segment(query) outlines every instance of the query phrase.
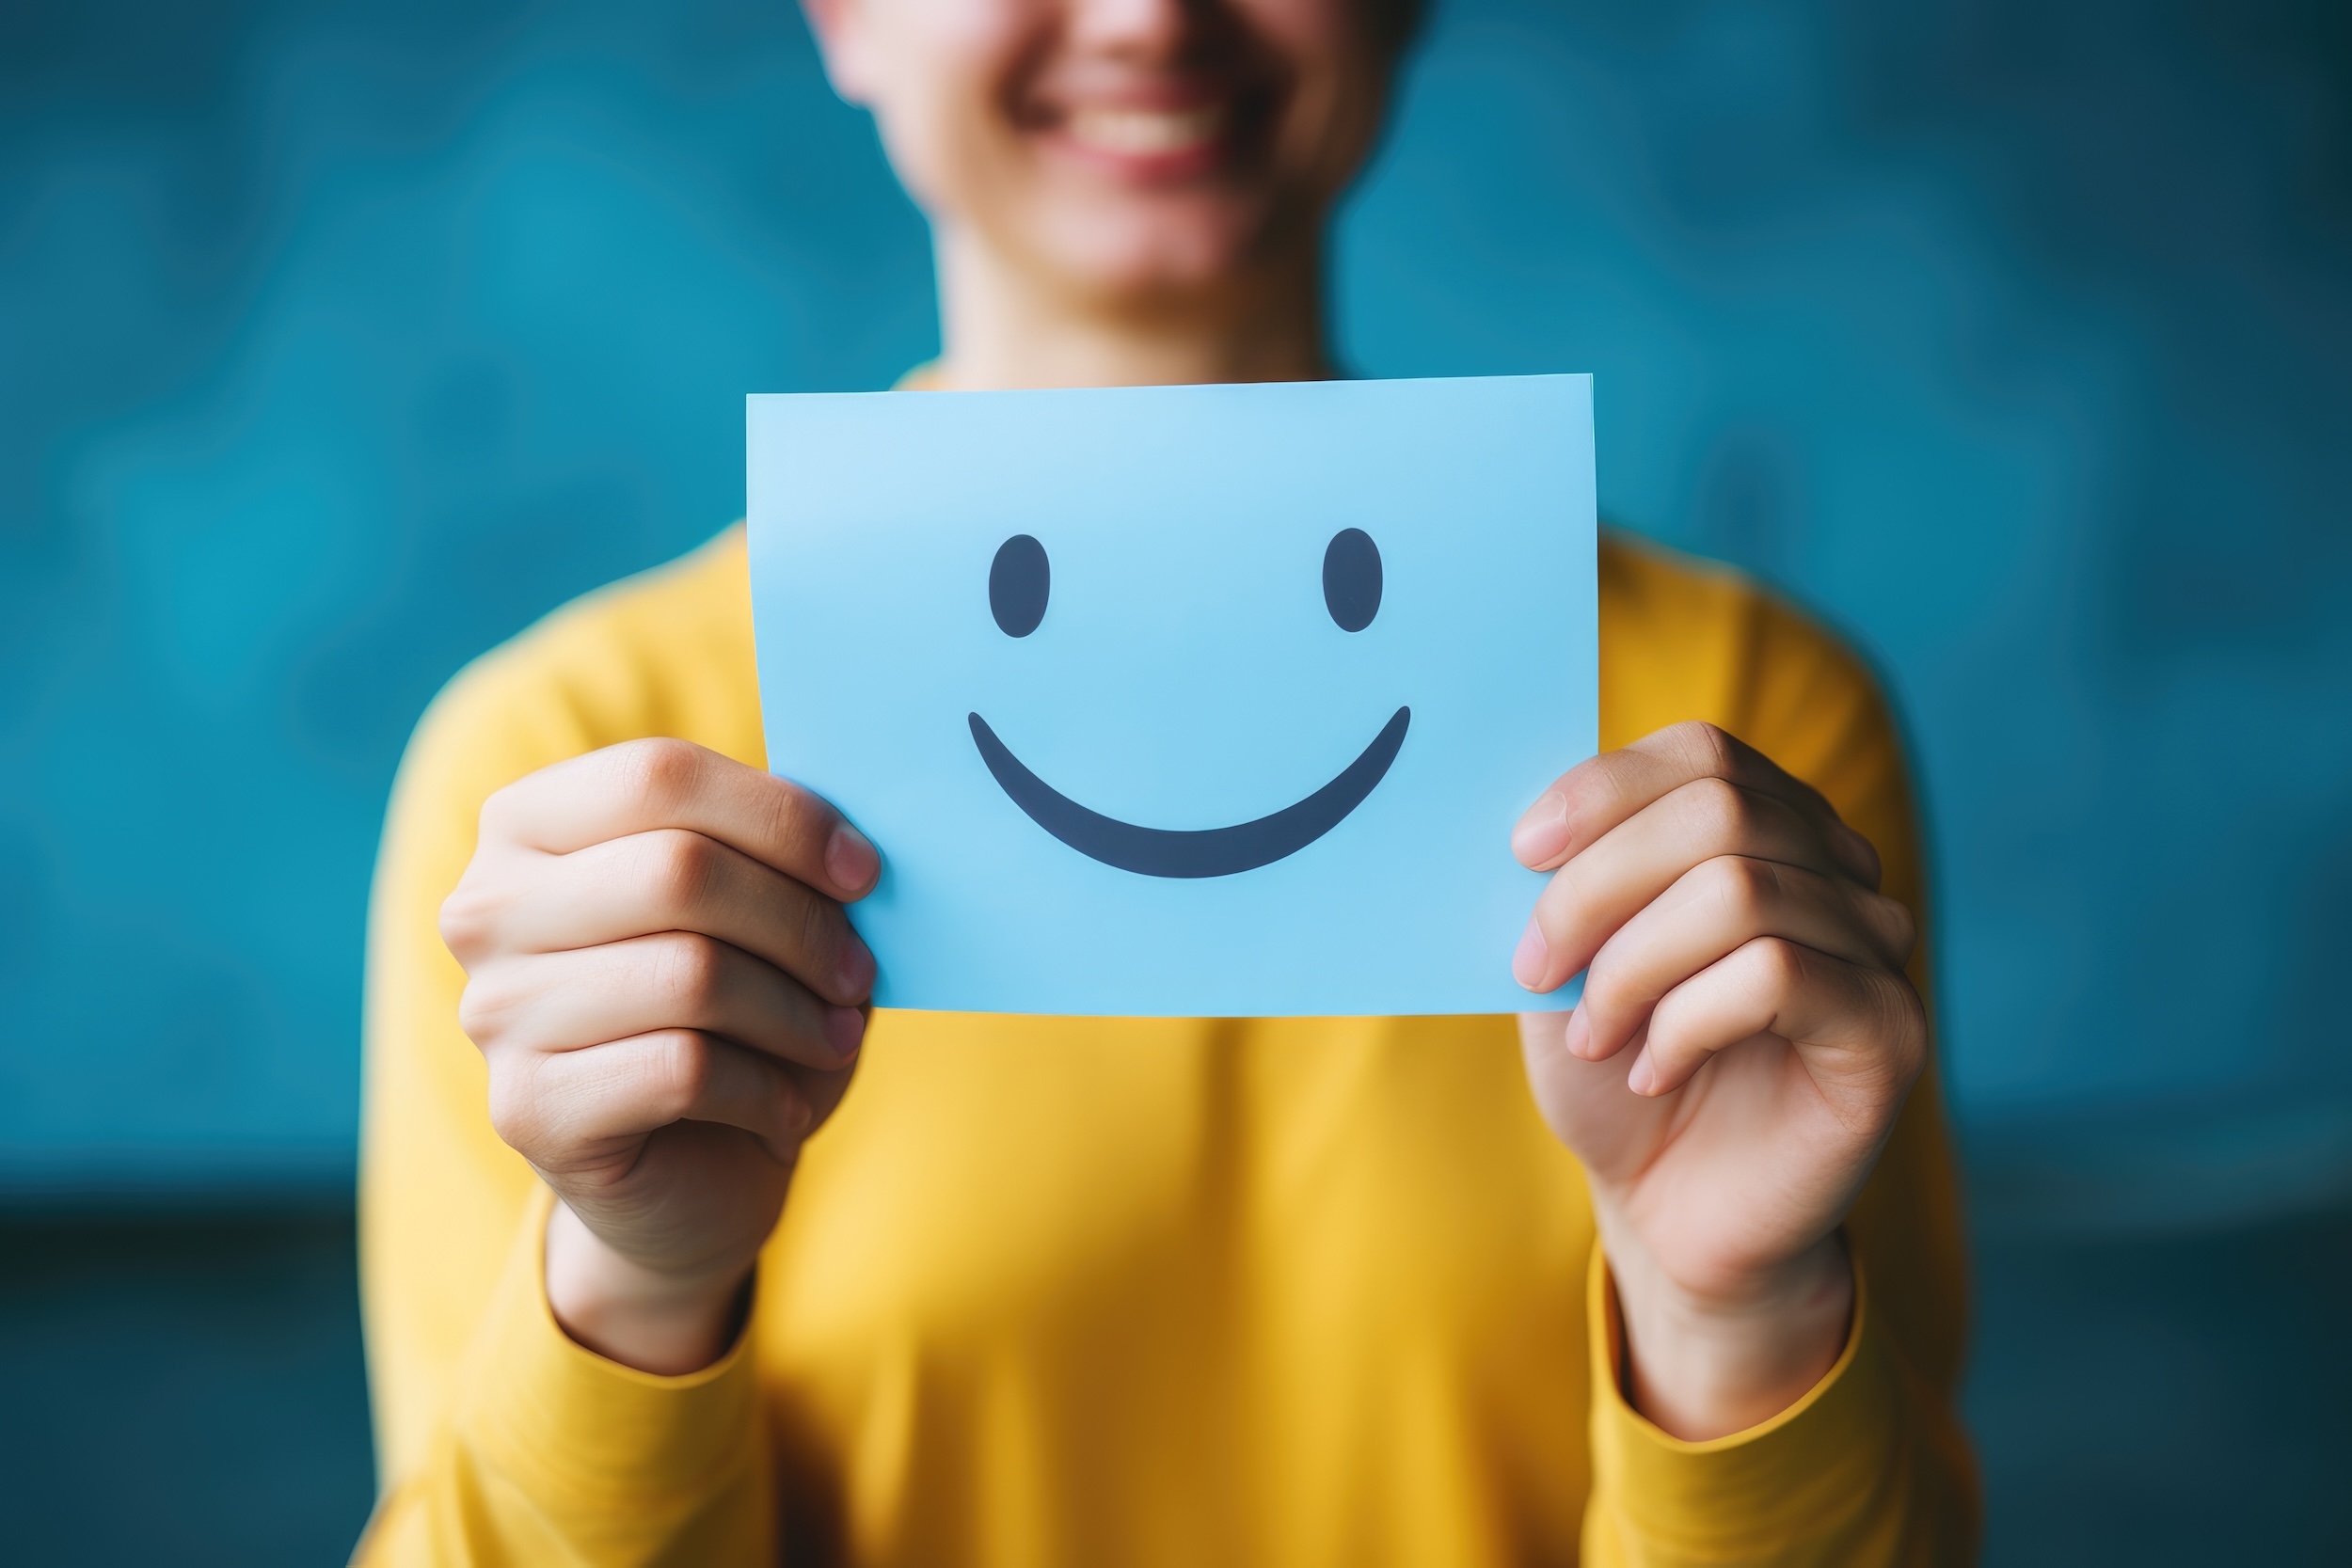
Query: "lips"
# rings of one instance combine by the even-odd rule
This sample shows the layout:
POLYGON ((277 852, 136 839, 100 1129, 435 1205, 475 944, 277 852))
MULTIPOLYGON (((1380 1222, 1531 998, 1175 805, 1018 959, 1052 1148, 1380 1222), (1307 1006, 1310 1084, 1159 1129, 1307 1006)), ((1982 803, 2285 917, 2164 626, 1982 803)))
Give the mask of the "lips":
POLYGON ((1042 781, 1009 750, 977 713, 969 714, 971 733, 984 761, 1005 793, 1041 828, 1077 852, 1121 871, 1169 879, 1207 879, 1244 873, 1284 859, 1322 837, 1353 812, 1383 779, 1401 749, 1409 722, 1409 708, 1401 706, 1364 751, 1329 783, 1287 808, 1251 821, 1212 830, 1178 831, 1144 827, 1104 816, 1075 802, 1042 781))

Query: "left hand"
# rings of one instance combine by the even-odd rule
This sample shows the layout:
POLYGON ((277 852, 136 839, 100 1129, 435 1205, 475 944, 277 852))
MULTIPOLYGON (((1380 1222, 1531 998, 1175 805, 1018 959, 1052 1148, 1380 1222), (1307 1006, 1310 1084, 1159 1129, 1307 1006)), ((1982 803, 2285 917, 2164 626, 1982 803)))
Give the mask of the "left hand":
POLYGON ((1553 871, 1513 963, 1527 989, 1546 993, 1585 969, 1584 996, 1573 1012, 1520 1015, 1530 1084, 1544 1119, 1584 1164, 1626 1325, 1633 1404, 1667 1433, 1694 1440, 1741 1431, 1787 1408, 1836 1363, 1851 1319, 1853 1279, 1839 1229, 1928 1055, 1927 1012, 1902 970, 1916 937, 1912 913, 1879 891, 1879 855, 1816 791, 1713 725, 1685 722, 1580 765, 1557 781, 1517 825, 1513 851, 1532 869, 1553 871))

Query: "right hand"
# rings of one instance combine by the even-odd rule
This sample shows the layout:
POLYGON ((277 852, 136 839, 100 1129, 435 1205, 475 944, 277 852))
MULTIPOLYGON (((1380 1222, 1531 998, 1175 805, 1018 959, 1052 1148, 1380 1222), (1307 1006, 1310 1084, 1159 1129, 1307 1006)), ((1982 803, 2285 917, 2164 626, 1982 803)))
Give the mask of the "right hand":
POLYGON ((839 1102, 856 1060, 876 965, 841 908, 870 891, 881 869, 877 850, 825 801, 796 785, 681 740, 628 741, 546 768, 488 798, 473 861, 440 911, 441 935, 469 975, 459 1020, 488 1063, 491 1122, 557 1195, 546 1246, 548 1302, 570 1337, 606 1356, 655 1373, 682 1374, 715 1361, 735 1336, 755 1259, 777 1220, 802 1144, 839 1102))

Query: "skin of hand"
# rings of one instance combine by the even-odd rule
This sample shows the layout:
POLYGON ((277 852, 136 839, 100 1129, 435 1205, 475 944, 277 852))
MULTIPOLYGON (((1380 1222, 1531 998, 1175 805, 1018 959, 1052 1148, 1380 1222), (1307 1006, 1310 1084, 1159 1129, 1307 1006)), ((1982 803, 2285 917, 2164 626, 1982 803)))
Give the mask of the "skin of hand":
POLYGON ((717 1360, 737 1333, 757 1252, 777 1221, 802 1143, 838 1104, 857 1060, 875 965, 842 910, 872 888, 881 868, 875 848, 825 802, 797 786, 680 740, 622 743, 546 768, 495 794, 484 804, 477 852, 440 912, 442 936, 468 974, 459 1019, 488 1064, 492 1124, 556 1193, 545 1259, 549 1304, 569 1335, 592 1350, 648 1372, 683 1374, 717 1360))
POLYGON ((1879 892, 1879 856, 1816 791, 1712 725, 1685 722, 1580 765, 1551 785, 1516 826, 1512 848, 1524 865, 1551 873, 1513 963, 1529 990, 1548 993, 1583 969, 1586 988, 1574 1011, 1520 1015, 1526 1069, 1541 1115, 1584 1164, 1625 1325, 1629 1401, 1669 1434, 1696 1440, 1745 1430, 1788 1407, 1835 1365, 1850 1323, 1854 1287, 1839 1227, 1928 1058, 1927 1010, 1902 971, 1916 937, 1911 911, 1879 892))

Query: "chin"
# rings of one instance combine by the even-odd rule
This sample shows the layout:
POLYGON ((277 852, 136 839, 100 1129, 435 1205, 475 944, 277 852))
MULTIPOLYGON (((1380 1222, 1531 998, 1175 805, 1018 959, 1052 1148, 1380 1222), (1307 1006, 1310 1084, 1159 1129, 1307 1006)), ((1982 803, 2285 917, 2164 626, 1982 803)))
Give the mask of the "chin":
POLYGON ((1139 306, 1172 303, 1185 296, 1216 293, 1243 282, 1265 249, 1263 204, 1211 198, 1138 204, 1144 211, 1104 212, 1099 200, 1061 214, 1061 221, 1040 226, 1041 260, 1055 273, 1104 302, 1131 301, 1139 306))

